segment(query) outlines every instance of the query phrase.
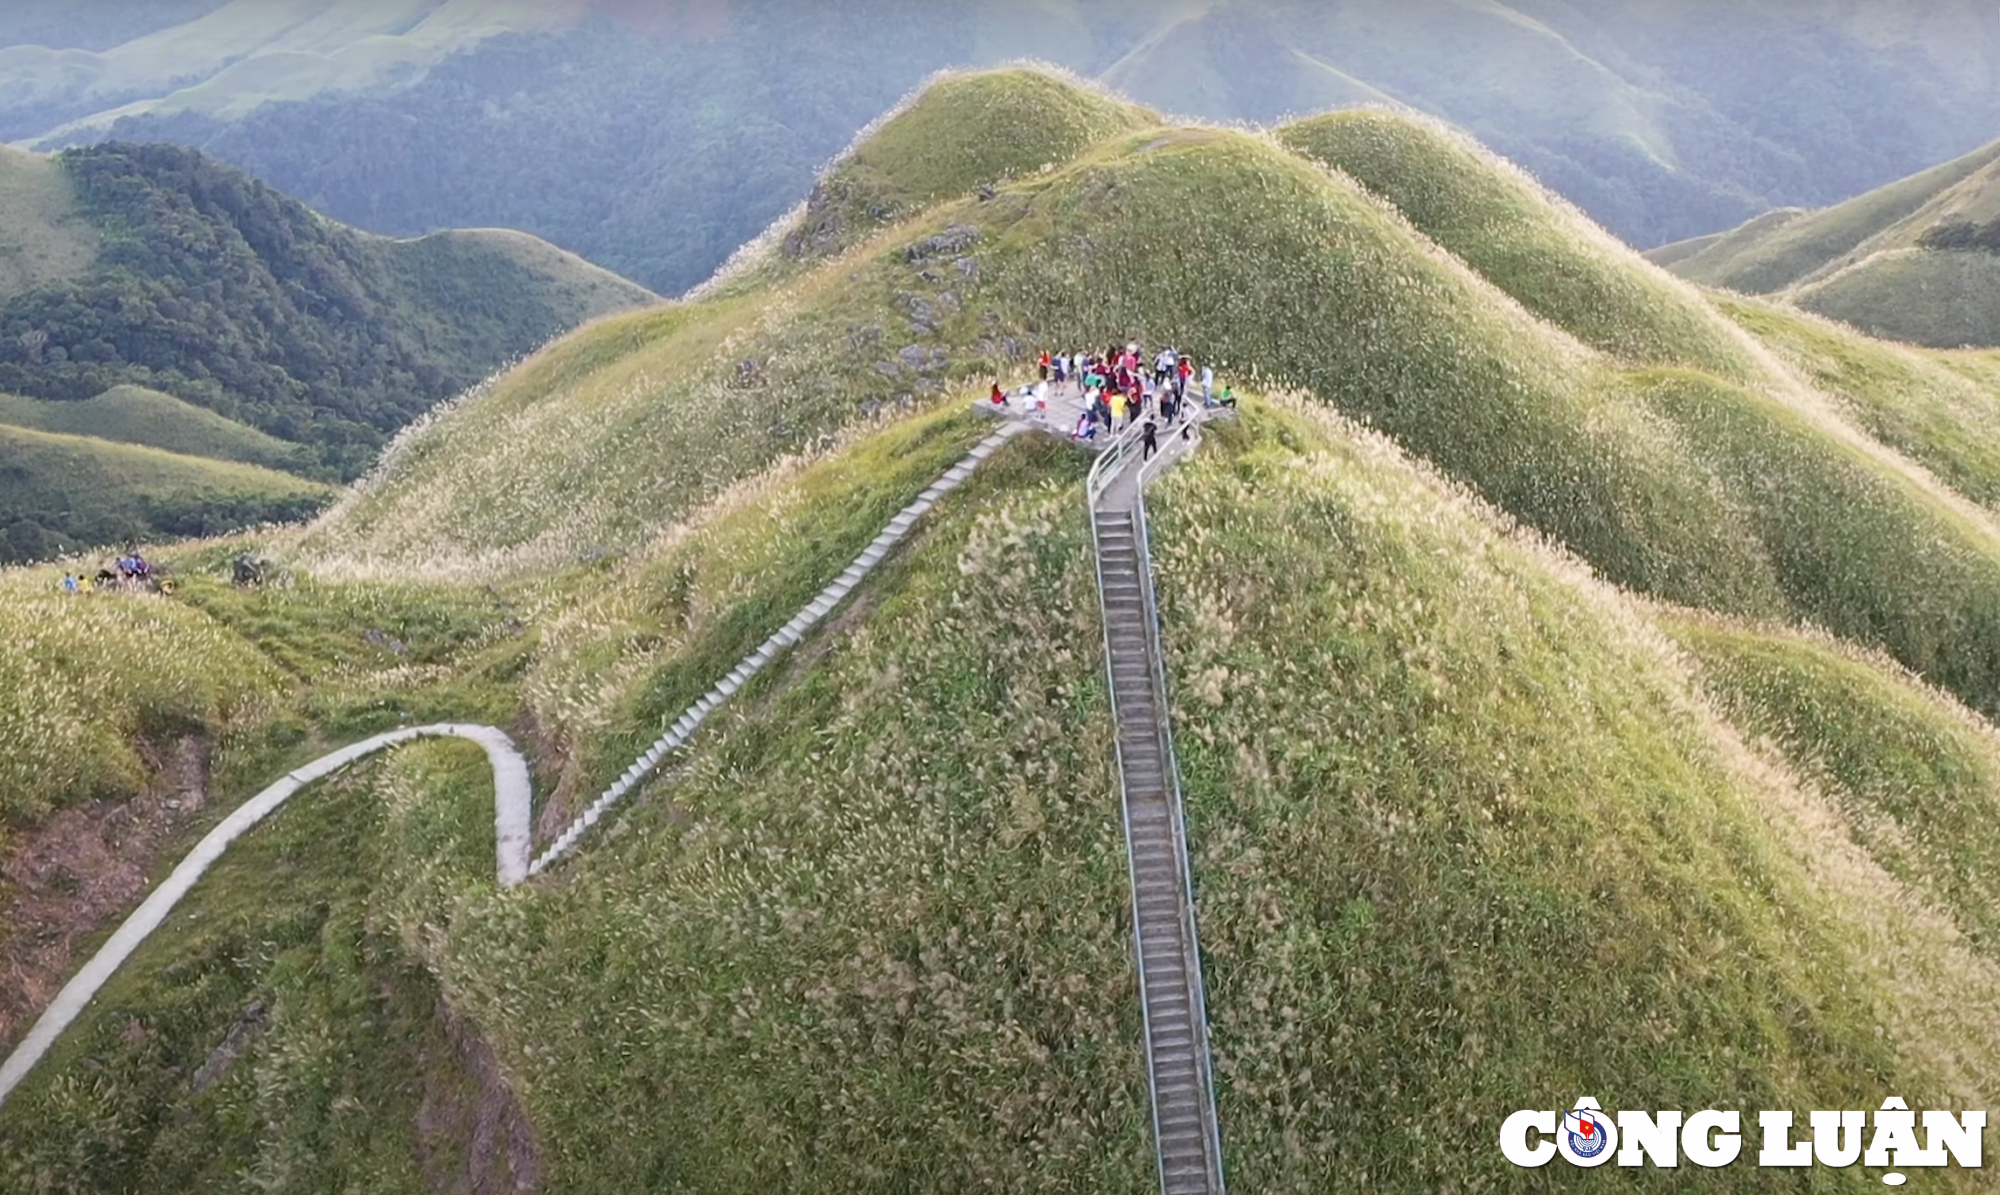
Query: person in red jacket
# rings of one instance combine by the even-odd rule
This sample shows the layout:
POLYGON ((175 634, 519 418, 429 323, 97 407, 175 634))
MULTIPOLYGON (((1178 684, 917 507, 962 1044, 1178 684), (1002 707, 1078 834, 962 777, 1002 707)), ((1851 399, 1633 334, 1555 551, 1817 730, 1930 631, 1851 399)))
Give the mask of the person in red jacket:
POLYGON ((996 379, 992 385, 990 393, 990 400, 993 405, 1004 406, 1006 401, 1005 394, 996 379))
POLYGON ((1044 350, 1039 353, 1038 362, 1041 380, 1046 382, 1049 378, 1051 363, 1051 358, 1048 351, 1044 350))

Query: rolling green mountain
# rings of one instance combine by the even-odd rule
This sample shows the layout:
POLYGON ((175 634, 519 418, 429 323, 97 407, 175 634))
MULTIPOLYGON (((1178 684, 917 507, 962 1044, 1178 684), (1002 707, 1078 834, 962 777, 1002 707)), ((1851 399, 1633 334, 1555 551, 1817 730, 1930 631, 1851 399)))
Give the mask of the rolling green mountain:
POLYGON ((1690 280, 1751 293, 1777 294, 1800 307, 1848 323, 1870 334, 1937 347, 2000 345, 2000 316, 1995 315, 1995 297, 2000 295, 2000 141, 1971 153, 1821 211, 1773 213, 1720 236, 1662 247, 1648 256, 1690 280))
MULTIPOLYGON (((496 230, 450 231, 402 242, 341 227, 230 168, 178 147, 112 144, 40 158, 9 150, 0 155, 0 189, 19 200, 0 213, 0 389, 44 405, 0 405, 0 422, 285 468, 322 481, 356 476, 394 432, 428 407, 474 383, 499 364, 596 315, 652 301, 648 292, 525 234, 496 230), (202 408, 184 419, 175 404, 202 408)), ((131 524, 128 509, 90 513, 88 488, 59 509, 0 503, 0 524, 14 527, 10 558, 93 544, 90 528, 120 526, 119 535, 168 532, 186 517, 131 524)), ((44 490, 63 484, 50 476, 35 483, 44 490)))
MULTIPOLYGON (((1882 344, 1775 304, 1700 291, 1649 263, 1503 160, 1437 123, 1378 111, 1317 115, 1266 134, 1182 123, 1053 75, 1014 70, 943 78, 835 162, 800 211, 691 300, 598 320, 412 430, 310 527, 169 549, 184 584, 175 602, 63 599, 48 568, 0 573, 0 794, 0 828, 33 837, 55 806, 139 796, 163 736, 197 734, 214 746, 213 813, 326 747, 410 720, 505 724, 534 758, 544 840, 694 698, 834 576, 988 427, 967 401, 1047 348, 1135 337, 1222 363, 1245 405, 1155 485, 1148 513, 1206 968, 1226 1166, 1238 1190, 1542 1190, 1550 1177, 1505 1165, 1494 1139, 1506 1114, 1594 1094, 1615 1108, 1985 1108, 2000 1091, 2000 954, 1990 889, 2000 825, 2000 460, 1995 359, 1882 344), (72 679, 100 654, 149 652, 144 684, 95 691, 72 679), (293 584, 234 589, 226 561, 246 548, 271 556, 293 584)), ((1082 452, 1047 437, 1020 436, 941 502, 835 615, 713 715, 686 752, 542 881, 495 891, 487 765, 464 745, 408 747, 308 796, 231 854, 0 1112, 0 1183, 33 1189, 207 1189, 247 1174, 268 1190, 444 1190, 499 1168, 542 1191, 1156 1190, 1082 452)), ((1768 1171, 1744 1164, 1703 1173, 1713 1190, 1768 1191, 1768 1171)), ((1876 1190, 1880 1167, 1813 1171, 1816 1190, 1876 1190)), ((1979 1171, 1926 1172, 1940 1190, 1984 1190, 1979 1171)), ((1631 1186, 1679 1190, 1685 1172, 1642 1170, 1631 1186)))
POLYGON ((123 384, 87 400, 66 402, 31 399, 0 393, 0 424, 51 432, 90 436, 114 442, 151 447, 191 456, 263 466, 282 470, 296 468, 301 448, 166 394, 123 384))
POLYGON ((328 486, 271 469, 115 442, 93 436, 38 432, 0 422, 0 553, 13 560, 34 560, 77 549, 176 536, 213 535, 262 522, 297 520, 321 507, 328 495, 328 486))
POLYGON ((345 222, 398 236, 469 224, 524 228, 666 294, 690 287, 792 204, 856 129, 936 69, 1035 57, 1102 80, 1144 103, 1205 119, 1269 122, 1338 105, 1389 103, 1445 117, 1512 157, 1620 236, 1646 246, 1726 229, 1773 206, 1823 206, 1976 147, 2000 122, 2000 15, 1973 0, 1859 5, 1823 0, 1570 3, 1566 0, 1369 0, 1331 5, 1295 0, 890 0, 803 9, 788 0, 576 0, 547 4, 466 0, 239 0, 165 5, 129 41, 106 45, 103 19, 83 20, 69 38, 51 16, 34 26, 44 45, 0 49, 0 136, 47 148, 112 138, 197 145, 345 222))

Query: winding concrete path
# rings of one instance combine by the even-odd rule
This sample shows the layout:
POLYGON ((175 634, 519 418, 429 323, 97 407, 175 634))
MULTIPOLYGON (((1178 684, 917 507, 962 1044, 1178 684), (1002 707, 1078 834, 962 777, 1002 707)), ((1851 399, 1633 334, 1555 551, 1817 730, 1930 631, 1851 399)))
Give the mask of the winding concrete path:
POLYGON ((495 781, 497 874, 502 886, 517 886, 571 851, 585 832, 652 774, 668 754, 683 746, 708 717, 776 657, 798 641, 848 595, 909 534, 919 519, 1011 438, 1030 429, 1025 423, 1009 422, 985 438, 894 518, 854 562, 688 710, 542 852, 531 860, 532 791, 526 762, 503 731, 481 725, 445 724, 392 731, 338 750, 288 774, 241 806, 210 832, 65 986, 0 1067, 0 1105, 117 970, 229 846, 305 786, 375 752, 421 737, 458 737, 482 744, 492 763, 495 781))
POLYGON ((362 758, 417 738, 457 737, 483 746, 494 771, 497 875, 502 886, 518 885, 528 877, 532 792, 527 763, 506 734, 489 726, 442 724, 388 732, 331 753, 289 773, 240 806, 215 827, 125 921, 57 995, 0 1067, 1 1104, 138 946, 161 925, 184 896, 228 847, 306 786, 362 758))

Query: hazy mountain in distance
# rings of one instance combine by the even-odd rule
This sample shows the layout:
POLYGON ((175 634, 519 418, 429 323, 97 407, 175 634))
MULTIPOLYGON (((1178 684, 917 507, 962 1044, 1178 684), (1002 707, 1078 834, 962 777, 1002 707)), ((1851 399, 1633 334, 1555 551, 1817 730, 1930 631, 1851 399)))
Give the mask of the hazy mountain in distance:
POLYGON ((57 50, 105 51, 131 40, 199 18, 221 7, 228 0, 12 0, 0 8, 0 48, 19 45, 40 46, 57 50))
POLYGON ((1035 56, 1097 78, 1164 110, 1212 119, 1275 120, 1288 113, 1369 102, 1401 104, 1446 117, 1513 158, 1634 244, 1652 245, 1727 228, 1775 205, 1821 206, 1974 148, 2000 126, 2000 11, 1964 0, 1859 6, 1830 0, 1566 2, 1562 0, 1366 0, 1329 6, 1300 0, 879 0, 833 7, 774 0, 380 0, 240 0, 168 2, 122 20, 145 34, 108 46, 105 5, 42 6, 12 19, 95 51, 0 50, 0 136, 47 146, 107 138, 174 140, 204 148, 341 219, 396 236, 467 224, 522 227, 663 292, 688 287, 781 212, 856 129, 935 69, 1035 56))

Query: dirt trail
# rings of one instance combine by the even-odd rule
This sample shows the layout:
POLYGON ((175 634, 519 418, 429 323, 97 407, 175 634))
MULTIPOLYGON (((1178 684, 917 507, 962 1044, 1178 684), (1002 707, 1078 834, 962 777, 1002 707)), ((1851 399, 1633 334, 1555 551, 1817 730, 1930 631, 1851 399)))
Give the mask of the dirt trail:
POLYGON ((496 1056, 484 1038, 440 999, 436 1011, 448 1056, 425 1065, 425 1084, 416 1122, 426 1183, 436 1195, 512 1195, 535 1190, 541 1183, 541 1161, 533 1130, 517 1098, 501 1073, 496 1056))
POLYGON ((178 846, 207 803, 210 757, 206 740, 189 735, 149 762, 155 777, 142 796, 126 801, 104 800, 60 811, 39 828, 22 836, 10 856, 0 863, 0 1047, 11 1047, 32 1017, 45 1008, 73 970, 81 945, 103 931, 135 904, 163 850, 178 846))

